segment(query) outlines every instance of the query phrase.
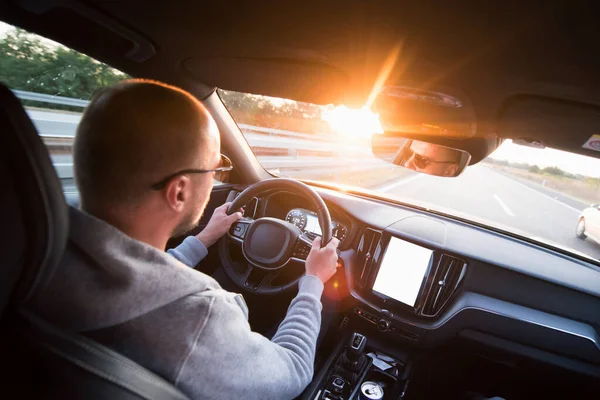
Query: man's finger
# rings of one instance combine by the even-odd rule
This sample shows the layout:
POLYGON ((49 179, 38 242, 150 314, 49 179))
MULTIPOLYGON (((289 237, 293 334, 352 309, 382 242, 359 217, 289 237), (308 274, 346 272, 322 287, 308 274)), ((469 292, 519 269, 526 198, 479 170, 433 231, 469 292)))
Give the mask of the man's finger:
POLYGON ((243 217, 243 214, 240 212, 236 212, 232 214, 228 216, 227 215, 227 219, 232 220, 230 221, 235 222, 237 221, 243 217))
POLYGON ((313 241, 311 251, 320 249, 321 247, 321 239, 320 237, 316 237, 313 241))
POLYGON ((339 240, 337 238, 333 237, 332 238, 329 243, 328 243, 326 247, 327 247, 335 249, 339 246, 339 240))

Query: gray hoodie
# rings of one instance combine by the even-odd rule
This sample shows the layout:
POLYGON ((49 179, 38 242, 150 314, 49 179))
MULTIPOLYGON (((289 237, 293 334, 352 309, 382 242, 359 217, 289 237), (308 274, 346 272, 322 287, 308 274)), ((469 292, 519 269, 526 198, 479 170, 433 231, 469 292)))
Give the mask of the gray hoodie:
POLYGON ((186 243, 171 255, 129 237, 110 225, 71 207, 70 212, 71 226, 69 244, 57 269, 47 285, 35 294, 29 308, 37 315, 62 328, 77 331, 115 350, 170 381, 192 398, 205 399, 290 399, 299 395, 312 379, 316 341, 320 328, 322 283, 316 276, 304 276, 300 282, 298 296, 291 302, 286 317, 271 341, 252 331, 247 321, 248 311, 242 296, 223 290, 214 279, 185 265, 174 256, 186 260, 180 255, 190 252, 186 243))

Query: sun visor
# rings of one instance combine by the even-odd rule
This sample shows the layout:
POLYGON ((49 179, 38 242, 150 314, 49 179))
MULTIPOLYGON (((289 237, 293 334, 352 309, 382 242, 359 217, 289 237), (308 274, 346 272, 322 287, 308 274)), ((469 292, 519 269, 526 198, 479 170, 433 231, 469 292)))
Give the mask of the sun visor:
POLYGON ((463 139, 472 137, 476 134, 477 126, 475 114, 473 107, 467 96, 457 90, 448 88, 438 88, 425 90, 408 84, 400 84, 391 86, 384 86, 375 100, 373 110, 378 113, 384 131, 404 134, 407 138, 416 135, 421 135, 446 138, 463 139))
POLYGON ((331 66, 320 63, 274 58, 215 57, 214 57, 188 58, 183 64, 184 68, 197 79, 208 85, 225 89, 290 99, 320 104, 336 103, 343 99, 345 90, 350 82, 348 76, 340 70, 331 66))
POLYGON ((510 138, 520 144, 541 148, 548 147, 600 158, 600 107, 593 105, 544 97, 528 95, 522 95, 511 98, 503 108, 499 120, 499 135, 505 138, 510 138))

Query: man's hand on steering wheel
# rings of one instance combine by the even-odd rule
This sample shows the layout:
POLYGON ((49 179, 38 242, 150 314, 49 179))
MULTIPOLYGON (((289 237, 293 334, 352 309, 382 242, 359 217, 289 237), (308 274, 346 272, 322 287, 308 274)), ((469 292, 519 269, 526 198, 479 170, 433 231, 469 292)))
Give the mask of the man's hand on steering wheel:
POLYGON ((340 242, 337 238, 332 237, 330 241, 325 247, 321 248, 321 239, 319 236, 313 241, 311 250, 306 261, 306 275, 315 275, 325 284, 336 272, 338 259, 337 248, 340 242))
POLYGON ((231 215, 227 215, 228 206, 232 203, 225 203, 215 209, 207 225, 196 237, 207 247, 211 246, 213 244, 220 238, 227 233, 233 223, 237 222, 243 216, 241 211, 232 213, 231 215))

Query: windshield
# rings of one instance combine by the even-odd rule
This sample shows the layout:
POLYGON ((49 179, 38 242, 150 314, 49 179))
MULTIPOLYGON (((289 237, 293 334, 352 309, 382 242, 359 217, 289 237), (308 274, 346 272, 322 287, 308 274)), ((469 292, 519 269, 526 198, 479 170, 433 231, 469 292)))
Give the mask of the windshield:
POLYGON ((470 166, 458 177, 446 178, 426 175, 387 163, 375 157, 371 150, 371 136, 382 131, 376 115, 367 111, 353 112, 343 107, 323 106, 264 96, 219 90, 220 96, 241 129, 260 162, 270 173, 279 176, 353 186, 389 198, 435 210, 518 234, 598 260, 600 256, 600 245, 591 238, 600 238, 600 209, 590 206, 600 203, 600 160, 593 158, 552 149, 539 149, 518 145, 507 140, 489 157, 476 165, 470 166), (584 232, 580 231, 582 219, 585 226, 584 232))

